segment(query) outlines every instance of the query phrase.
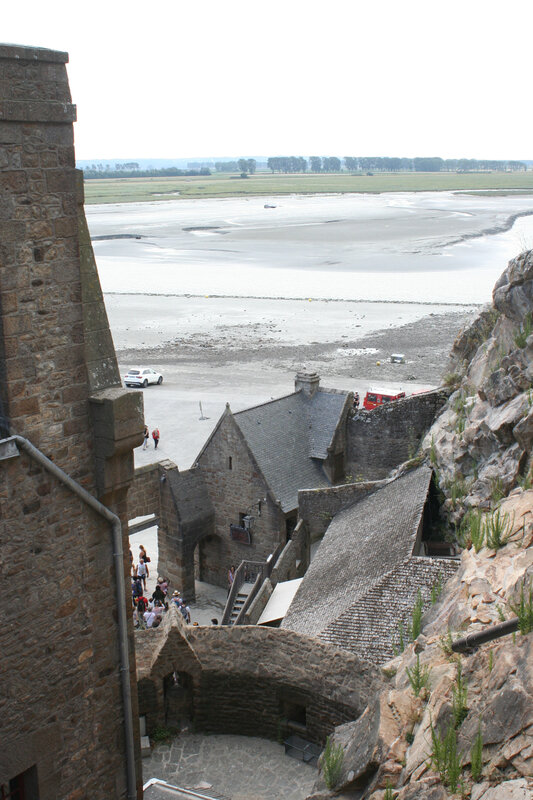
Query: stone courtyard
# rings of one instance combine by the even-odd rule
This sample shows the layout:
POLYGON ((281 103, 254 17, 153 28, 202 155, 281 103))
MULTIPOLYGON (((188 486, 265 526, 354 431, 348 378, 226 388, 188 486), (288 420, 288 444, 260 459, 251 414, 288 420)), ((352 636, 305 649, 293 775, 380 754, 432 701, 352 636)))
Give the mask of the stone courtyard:
POLYGON ((224 800, 302 800, 310 794, 318 773, 316 768, 285 755, 283 746, 275 742, 255 737, 228 735, 207 735, 183 733, 168 744, 160 744, 153 749, 151 757, 143 760, 143 777, 145 784, 152 778, 159 778, 173 785, 224 800))

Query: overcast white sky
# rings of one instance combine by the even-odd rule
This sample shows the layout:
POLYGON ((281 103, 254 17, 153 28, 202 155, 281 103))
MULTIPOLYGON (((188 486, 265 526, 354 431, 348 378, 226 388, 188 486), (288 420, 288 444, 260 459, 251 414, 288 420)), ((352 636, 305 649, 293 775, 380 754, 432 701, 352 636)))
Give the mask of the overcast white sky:
POLYGON ((65 50, 71 55, 68 69, 73 100, 77 104, 76 149, 78 159, 125 158, 189 158, 215 156, 292 155, 367 155, 502 158, 533 158, 532 48, 533 4, 528 0, 423 0, 217 0, 95 0, 85 3, 62 0, 27 0, 3 5, 0 27, 0 41, 65 50))

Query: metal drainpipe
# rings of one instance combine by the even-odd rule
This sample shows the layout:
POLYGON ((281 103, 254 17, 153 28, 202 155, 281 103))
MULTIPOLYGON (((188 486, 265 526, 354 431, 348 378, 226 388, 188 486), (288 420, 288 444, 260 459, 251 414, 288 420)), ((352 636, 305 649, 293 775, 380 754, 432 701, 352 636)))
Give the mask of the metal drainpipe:
POLYGON ((128 641, 128 624, 125 595, 125 586, 121 523, 119 517, 107 508, 42 453, 26 439, 19 435, 13 435, 4 441, 13 440, 33 459, 65 485, 89 506, 112 524, 115 573, 116 573, 118 613, 121 685, 124 709, 124 720, 127 769, 127 792, 128 800, 137 800, 134 742, 128 641))
POLYGON ((471 649, 475 649, 484 643, 514 632, 518 630, 519 624, 519 619, 515 617, 498 624, 497 624, 478 632, 469 634, 465 637, 454 642, 451 648, 453 652, 465 652, 471 649))

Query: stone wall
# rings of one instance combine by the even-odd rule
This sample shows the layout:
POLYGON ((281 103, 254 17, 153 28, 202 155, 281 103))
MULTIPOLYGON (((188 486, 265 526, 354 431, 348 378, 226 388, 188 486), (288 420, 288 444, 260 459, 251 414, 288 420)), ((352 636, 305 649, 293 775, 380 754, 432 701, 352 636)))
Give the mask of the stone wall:
POLYGON ((151 697, 156 701, 164 678, 175 670, 188 674, 192 678, 194 723, 200 729, 212 732, 228 732, 276 738, 287 733, 286 714, 288 706, 299 706, 305 716, 306 736, 322 744, 335 725, 358 717, 366 705, 369 697, 382 684, 378 670, 349 654, 310 638, 285 630, 253 626, 193 627, 183 625, 172 610, 158 631, 142 633, 138 640, 139 657, 138 680, 143 689, 143 708, 153 722, 162 716, 164 710, 149 708, 145 680, 152 681, 151 697))
POLYGON ((395 467, 414 456, 423 437, 444 405, 447 399, 447 392, 442 389, 415 395, 380 406, 370 411, 360 410, 348 421, 347 434, 348 445, 347 460, 347 473, 352 475, 354 480, 372 481, 382 479, 395 467))
POLYGON ((158 518, 160 514, 160 483, 161 471, 159 463, 143 466, 145 467, 136 468, 133 483, 128 493, 128 516, 130 520, 139 517, 154 514, 158 518))
POLYGON ((242 436, 228 408, 213 435, 200 455, 198 461, 215 513, 215 533, 220 543, 218 564, 212 574, 212 581, 226 587, 228 566, 232 564, 239 565, 242 560, 264 561, 285 538, 285 518, 278 503, 273 499, 267 485, 242 436), (230 538, 230 524, 239 525, 240 514, 251 514, 254 518, 250 545, 234 541, 230 538), (261 501, 261 514, 258 513, 258 501, 261 501))
MULTIPOLYGON (((82 243, 83 213, 75 168, 72 123, 75 117, 66 75, 67 54, 42 49, 0 45, 0 84, 2 88, 0 127, 0 435, 16 433, 25 437, 77 483, 100 497, 126 522, 126 492, 133 475, 132 449, 142 428, 142 407, 118 386, 112 349, 104 348, 98 357, 98 345, 110 337, 87 237, 82 243), (80 247, 85 247, 82 270, 80 247)), ((126 777, 113 548, 109 523, 89 509, 73 492, 23 454, 0 460, 0 575, 2 582, 0 645, 5 690, 1 694, 2 742, 0 757, 0 785, 37 764, 40 800, 62 797, 126 797, 126 777)), ((137 792, 142 796, 139 749, 137 740, 137 792)), ((133 634, 130 638, 131 671, 134 679, 133 634)), ((137 704, 133 702, 133 715, 136 726, 137 704)))
MULTIPOLYGON (((197 468, 181 472, 169 461, 160 467, 163 472, 160 483, 161 513, 158 535, 160 569, 170 580, 173 585, 179 587, 184 597, 191 601, 195 598, 194 577, 194 557, 196 546, 202 547, 203 542, 211 542, 213 538, 214 522, 214 514, 203 476, 197 468)), ((214 576, 205 570, 199 577, 206 581, 214 576)))
MULTIPOLYGON (((158 519, 158 571, 169 579, 172 585, 179 588, 185 598, 192 602, 195 596, 194 579, 195 569, 194 564, 195 550, 198 545, 202 548, 214 538, 214 513, 202 474, 198 468, 181 472, 171 460, 165 460, 136 470, 133 486, 128 496, 128 519, 155 514, 158 519)), ((201 578, 208 581, 213 575, 205 568, 201 578)))
POLYGON ((2 297, 2 333, 5 382, 2 387, 4 411, 14 431, 24 430, 27 437, 45 453, 53 453, 55 462, 88 488, 92 488, 92 460, 88 397, 89 391, 84 349, 83 315, 78 244, 78 218, 72 125, 76 111, 71 101, 65 66, 67 54, 37 49, 2 46, 0 50, 0 77, 2 89, 2 113, 0 125, 0 282, 2 297))
POLYGON ((26 455, 0 462, 0 489, 2 554, 0 567, 3 590, 0 642, 4 688, 0 702, 2 722, 2 746, 0 756, 0 784, 37 764, 41 800, 76 795, 82 785, 84 796, 125 798, 123 711, 119 672, 118 633, 115 618, 116 600, 111 527, 26 455))
POLYGON ((386 481, 362 481, 357 483, 319 489, 305 490, 300 490, 298 494, 299 512, 300 519, 304 521, 308 529, 311 543, 321 539, 335 514, 361 500, 370 493, 385 485, 386 481))

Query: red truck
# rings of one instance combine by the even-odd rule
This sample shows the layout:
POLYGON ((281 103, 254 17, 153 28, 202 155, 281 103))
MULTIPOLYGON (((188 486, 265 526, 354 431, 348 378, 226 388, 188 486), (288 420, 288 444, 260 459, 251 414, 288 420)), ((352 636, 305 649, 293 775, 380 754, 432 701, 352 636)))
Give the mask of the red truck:
POLYGON ((406 396, 404 391, 394 389, 390 390, 374 389, 367 390, 367 392, 363 401, 363 407, 368 410, 375 408, 380 405, 402 398, 406 396))

